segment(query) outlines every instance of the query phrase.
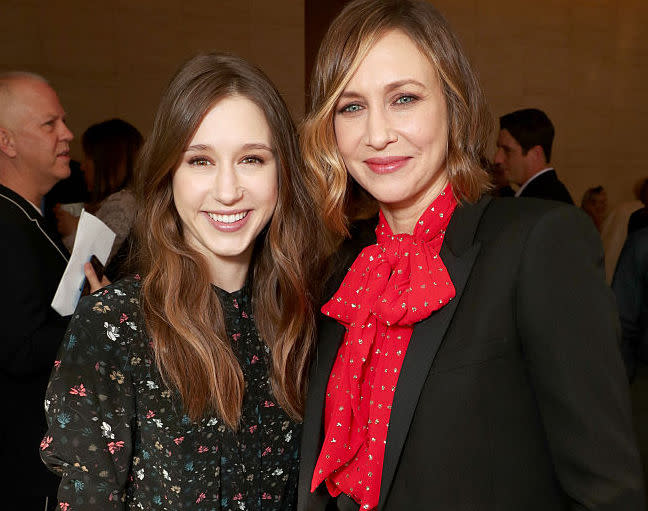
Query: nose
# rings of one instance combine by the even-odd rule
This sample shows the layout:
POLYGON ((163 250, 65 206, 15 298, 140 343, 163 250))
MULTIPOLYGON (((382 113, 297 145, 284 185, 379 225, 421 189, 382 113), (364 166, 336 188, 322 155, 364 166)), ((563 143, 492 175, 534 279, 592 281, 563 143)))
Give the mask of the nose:
POLYGON ((69 142, 69 141, 73 140, 74 136, 70 129, 69 129, 65 123, 65 122, 61 121, 60 124, 59 134, 59 138, 63 141, 69 142))
POLYGON ((387 113, 381 108, 368 109, 366 125, 366 141, 367 145, 377 150, 383 149, 388 145, 397 140, 397 136, 391 124, 387 113))
POLYGON ((240 177, 236 169, 233 165, 228 165, 221 168, 216 172, 212 189, 213 197, 220 203, 224 205, 230 205, 234 204, 242 198, 243 194, 243 188, 240 181, 240 177))

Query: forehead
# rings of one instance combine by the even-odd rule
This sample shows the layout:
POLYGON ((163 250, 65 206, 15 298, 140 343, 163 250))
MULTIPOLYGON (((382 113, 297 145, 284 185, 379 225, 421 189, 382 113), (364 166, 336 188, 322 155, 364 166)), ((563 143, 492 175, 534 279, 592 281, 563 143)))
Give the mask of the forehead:
POLYGON ((502 129, 499 133, 497 143, 498 146, 502 146, 510 148, 520 148, 521 150, 521 145, 516 141, 507 129, 502 129))
POLYGON ((381 88, 394 82, 410 79, 416 80, 426 85, 438 84, 437 72, 427 56, 423 54, 419 48, 407 34, 399 29, 390 29, 380 36, 361 61, 345 89, 366 88, 381 88))
POLYGON ((27 123, 31 120, 38 121, 50 116, 61 117, 66 115, 56 93, 48 84, 36 79, 25 78, 17 80, 11 86, 11 91, 9 95, 9 111, 13 113, 16 119, 27 123))
POLYGON ((191 144, 208 144, 214 146, 236 145, 252 143, 263 143, 270 146, 271 132, 263 111, 252 101, 240 95, 224 97, 216 102, 204 117, 192 139, 191 144))

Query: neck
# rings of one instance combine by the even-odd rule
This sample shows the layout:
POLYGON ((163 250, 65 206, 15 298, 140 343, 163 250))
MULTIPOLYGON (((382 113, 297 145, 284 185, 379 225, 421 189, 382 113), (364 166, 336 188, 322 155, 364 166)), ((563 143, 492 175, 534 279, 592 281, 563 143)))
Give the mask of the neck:
POLYGON ((9 172, 2 171, 0 174, 0 184, 8 188, 39 208, 41 204, 45 192, 39 190, 37 186, 28 179, 27 179, 20 173, 15 171, 9 172))
POLYGON ((207 255, 211 282, 218 287, 230 293, 241 289, 244 285, 249 271, 251 256, 251 250, 249 254, 242 254, 240 258, 222 258, 212 254, 207 255))
POLYGON ((534 169, 528 172, 525 180, 523 184, 527 182, 543 171, 548 169, 552 167, 547 163, 546 164, 535 167, 534 169))
POLYGON ((381 203, 380 207, 391 229, 393 234, 413 234, 416 223, 419 219, 427 207, 432 203, 448 184, 447 176, 444 174, 431 185, 425 192, 414 198, 408 203, 381 203))

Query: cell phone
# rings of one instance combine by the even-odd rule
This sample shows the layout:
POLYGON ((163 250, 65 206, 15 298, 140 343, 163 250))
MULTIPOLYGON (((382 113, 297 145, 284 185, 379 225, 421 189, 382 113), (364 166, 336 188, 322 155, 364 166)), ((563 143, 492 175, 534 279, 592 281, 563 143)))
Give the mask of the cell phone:
MULTIPOLYGON (((94 255, 92 255, 90 261, 90 262, 99 281, 101 281, 104 274, 104 266, 98 258, 94 255)), ((83 289, 81 295, 82 296, 88 295, 90 292, 90 286, 89 282, 87 278, 85 278, 84 283, 83 289)))

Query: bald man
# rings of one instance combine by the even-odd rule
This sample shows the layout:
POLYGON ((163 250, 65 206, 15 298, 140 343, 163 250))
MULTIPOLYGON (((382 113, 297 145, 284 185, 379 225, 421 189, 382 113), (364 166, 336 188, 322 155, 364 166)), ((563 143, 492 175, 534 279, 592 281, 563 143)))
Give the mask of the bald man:
POLYGON ((49 307, 67 263, 68 255, 57 234, 44 220, 40 207, 43 197, 55 183, 69 175, 69 144, 73 137, 65 122, 65 113, 55 92, 42 77, 27 73, 13 72, 0 75, 0 248, 0 280, 3 284, 0 299, 0 385, 3 393, 2 408, 4 416, 0 426, 0 458, 6 474, 3 479, 3 507, 25 510, 55 509, 58 479, 45 468, 39 458, 39 444, 46 430, 43 408, 44 392, 68 321, 49 307))

